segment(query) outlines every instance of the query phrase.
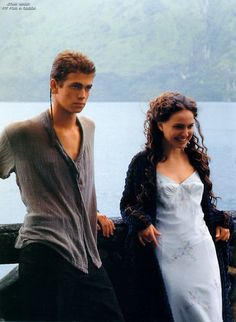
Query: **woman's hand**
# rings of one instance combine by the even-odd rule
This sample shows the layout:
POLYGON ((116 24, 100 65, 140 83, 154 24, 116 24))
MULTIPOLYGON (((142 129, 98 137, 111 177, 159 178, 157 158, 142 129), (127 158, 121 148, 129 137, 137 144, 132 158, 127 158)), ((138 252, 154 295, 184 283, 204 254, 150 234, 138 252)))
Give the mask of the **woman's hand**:
POLYGON ((161 235, 159 231, 151 224, 150 226, 149 226, 145 229, 139 232, 138 235, 139 240, 144 247, 146 244, 147 243, 153 243, 156 247, 158 243, 157 241, 157 237, 161 235))
POLYGON ((224 241, 228 241, 230 237, 230 230, 228 228, 224 228, 220 226, 217 226, 216 229, 216 233, 215 238, 216 236, 216 241, 220 240, 224 241))
POLYGON ((109 237, 114 234, 114 230, 116 229, 113 221, 111 220, 106 216, 105 215, 98 212, 97 213, 97 218, 98 222, 97 227, 98 230, 102 230, 103 236, 108 238, 109 237))

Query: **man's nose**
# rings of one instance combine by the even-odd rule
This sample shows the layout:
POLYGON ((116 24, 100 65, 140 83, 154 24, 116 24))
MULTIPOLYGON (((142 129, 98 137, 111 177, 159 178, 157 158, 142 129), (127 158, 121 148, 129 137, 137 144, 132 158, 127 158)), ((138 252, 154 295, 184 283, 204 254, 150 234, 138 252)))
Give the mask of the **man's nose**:
POLYGON ((86 96, 86 91, 84 87, 81 87, 78 91, 78 97, 85 98, 86 96))

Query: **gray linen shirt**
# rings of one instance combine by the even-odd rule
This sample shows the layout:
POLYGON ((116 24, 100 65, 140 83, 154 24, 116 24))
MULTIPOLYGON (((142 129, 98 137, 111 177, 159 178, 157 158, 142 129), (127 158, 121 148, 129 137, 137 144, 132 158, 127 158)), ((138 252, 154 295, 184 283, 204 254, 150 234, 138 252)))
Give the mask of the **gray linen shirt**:
POLYGON ((77 117, 77 123, 81 130, 82 136, 80 154, 74 162, 64 150, 53 130, 48 110, 33 119, 11 124, 4 129, 0 137, 0 178, 7 178, 11 173, 15 172, 22 199, 26 207, 27 212, 16 242, 16 248, 21 248, 33 242, 39 242, 50 246, 59 253, 74 266, 86 273, 88 272, 88 253, 96 267, 102 266, 97 247, 97 216, 96 197, 94 179, 94 159, 93 152, 94 130, 94 123, 86 117, 77 117))

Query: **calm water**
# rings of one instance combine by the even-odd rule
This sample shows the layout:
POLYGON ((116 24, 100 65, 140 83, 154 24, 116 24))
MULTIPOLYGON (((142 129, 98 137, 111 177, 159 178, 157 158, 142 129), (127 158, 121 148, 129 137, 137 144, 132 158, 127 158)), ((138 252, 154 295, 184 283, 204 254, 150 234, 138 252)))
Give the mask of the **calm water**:
MULTIPOLYGON (((96 184, 98 203, 98 209, 109 216, 115 217, 119 215, 119 203, 124 184, 125 177, 128 165, 133 155, 143 147, 145 140, 143 133, 143 124, 147 105, 144 103, 124 103, 89 103, 83 113, 94 120, 96 124, 95 147, 95 160, 96 184)), ((211 164, 211 173, 215 194, 222 198, 218 202, 218 208, 228 210, 236 210, 236 103, 211 103, 199 103, 199 118, 207 147, 210 155, 212 159, 211 164)), ((6 180, 1 180, 0 185, 0 223, 17 223, 23 221, 25 210, 21 202, 14 175, 6 180)), ((10 123, 19 120, 27 119, 36 115, 43 111, 47 108, 47 103, 0 103, 1 116, 0 123, 0 130, 10 123)))

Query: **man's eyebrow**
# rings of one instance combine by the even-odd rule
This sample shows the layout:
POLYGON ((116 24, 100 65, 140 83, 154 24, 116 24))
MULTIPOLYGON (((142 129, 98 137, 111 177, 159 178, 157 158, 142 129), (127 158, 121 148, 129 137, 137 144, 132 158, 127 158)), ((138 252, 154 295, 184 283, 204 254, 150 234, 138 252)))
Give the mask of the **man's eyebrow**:
POLYGON ((78 82, 72 82, 71 85, 82 85, 82 83, 78 82))
POLYGON ((73 86, 80 86, 90 88, 94 85, 92 84, 83 85, 82 83, 78 82, 74 82, 70 84, 73 86))

